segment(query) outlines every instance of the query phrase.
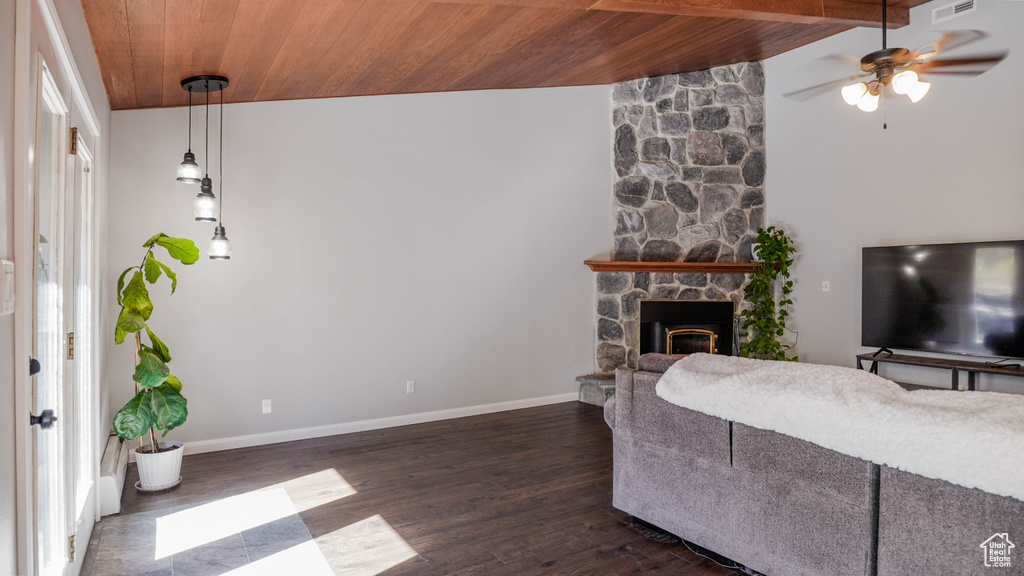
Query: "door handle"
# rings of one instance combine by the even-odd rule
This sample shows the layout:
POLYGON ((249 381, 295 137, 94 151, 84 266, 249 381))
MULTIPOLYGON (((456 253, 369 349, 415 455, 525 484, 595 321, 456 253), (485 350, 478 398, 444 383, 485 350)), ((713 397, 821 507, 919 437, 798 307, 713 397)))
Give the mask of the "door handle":
POLYGON ((29 367, 30 377, 38 374, 41 370, 41 365, 39 361, 34 358, 30 358, 29 367))
POLYGON ((38 416, 30 413, 30 426, 39 425, 41 429, 45 430, 51 428, 58 419, 54 414, 53 409, 45 409, 38 416))

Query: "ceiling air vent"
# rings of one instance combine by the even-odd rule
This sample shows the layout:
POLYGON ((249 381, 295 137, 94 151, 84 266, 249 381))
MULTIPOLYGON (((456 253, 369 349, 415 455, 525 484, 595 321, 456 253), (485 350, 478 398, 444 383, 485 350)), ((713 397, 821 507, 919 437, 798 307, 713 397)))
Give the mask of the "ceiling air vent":
POLYGON ((932 14, 932 24, 938 23, 953 19, 963 15, 977 11, 977 7, 976 0, 965 0, 933 9, 932 14))

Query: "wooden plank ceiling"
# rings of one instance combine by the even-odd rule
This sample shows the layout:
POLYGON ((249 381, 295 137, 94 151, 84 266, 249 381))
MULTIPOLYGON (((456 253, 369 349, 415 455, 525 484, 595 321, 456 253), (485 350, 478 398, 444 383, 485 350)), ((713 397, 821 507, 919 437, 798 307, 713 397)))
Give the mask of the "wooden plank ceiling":
MULTIPOLYGON (((880 26, 880 4, 854 0, 82 0, 112 109, 184 106, 188 98, 179 81, 198 74, 219 74, 231 79, 224 95, 226 103, 385 94, 602 84, 766 58, 857 26, 880 26)), ((909 22, 909 8, 926 0, 894 0, 887 11, 892 28, 909 22)))

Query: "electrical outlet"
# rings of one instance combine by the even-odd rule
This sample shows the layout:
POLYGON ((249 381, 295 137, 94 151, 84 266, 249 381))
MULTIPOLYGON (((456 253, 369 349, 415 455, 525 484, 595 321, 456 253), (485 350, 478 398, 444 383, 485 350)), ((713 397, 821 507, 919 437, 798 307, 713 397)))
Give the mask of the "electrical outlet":
POLYGON ((822 289, 821 287, 822 292, 829 292, 830 290, 830 282, 827 280, 823 280, 822 283, 822 289))
POLYGON ((406 390, 407 394, 411 394, 415 392, 415 381, 413 380, 408 380, 406 383, 406 390))
POLYGON ((264 399, 262 402, 262 414, 270 414, 272 411, 272 404, 271 399, 264 399))

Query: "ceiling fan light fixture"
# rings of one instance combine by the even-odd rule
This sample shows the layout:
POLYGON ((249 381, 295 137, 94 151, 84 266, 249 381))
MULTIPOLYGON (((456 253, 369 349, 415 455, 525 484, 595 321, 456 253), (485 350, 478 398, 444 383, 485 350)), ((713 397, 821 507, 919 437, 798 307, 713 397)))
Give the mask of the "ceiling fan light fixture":
POLYGON ((915 103, 922 99, 929 89, 930 89, 931 83, 918 81, 907 93, 908 97, 915 103))
POLYGON ((841 93, 845 102, 850 105, 856 105, 859 101, 868 91, 868 87, 866 83, 863 82, 859 82, 854 84, 848 85, 842 88, 841 93))
POLYGON ((867 112, 873 112, 878 108, 879 94, 868 91, 859 99, 856 105, 861 110, 867 112))
POLYGON ((895 93, 900 94, 908 94, 915 86, 918 82, 918 76, 913 70, 905 70, 892 77, 892 86, 895 93))

